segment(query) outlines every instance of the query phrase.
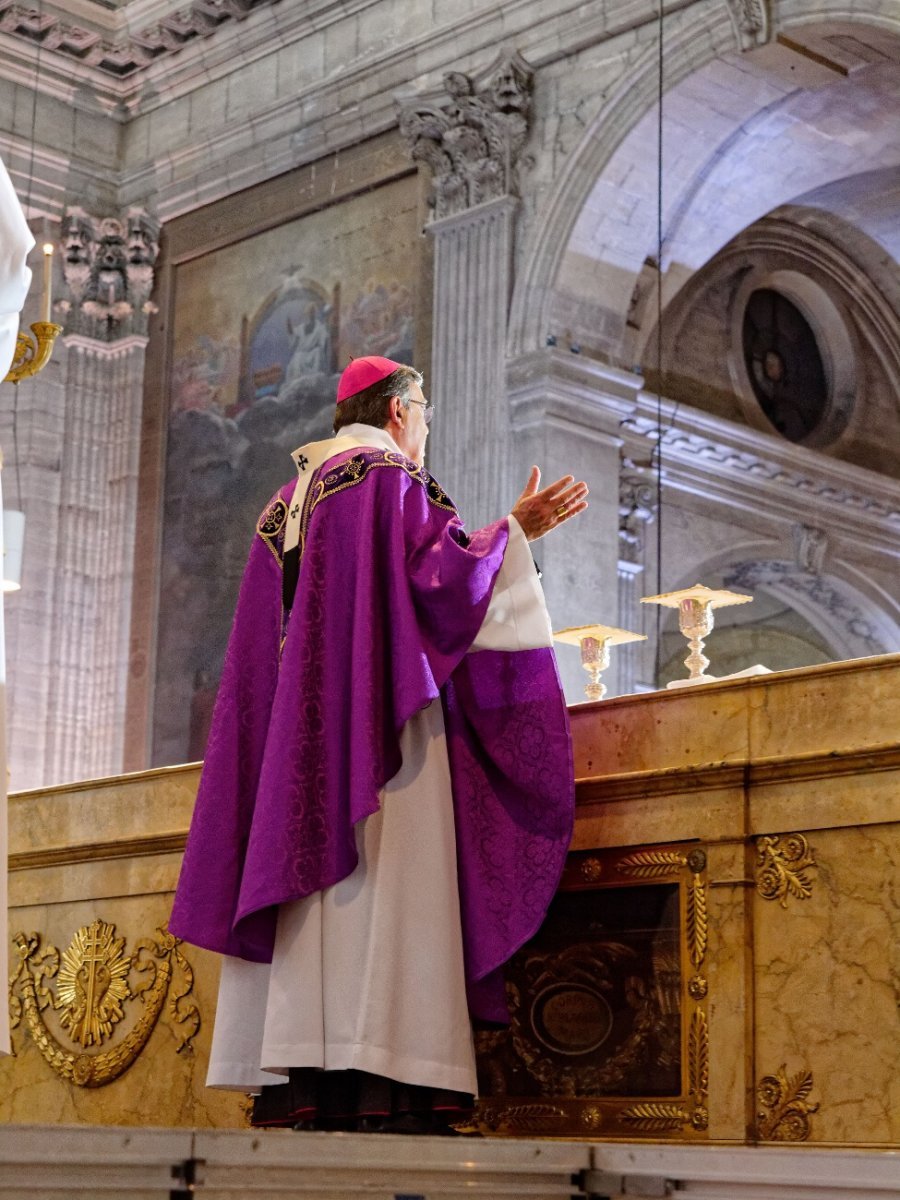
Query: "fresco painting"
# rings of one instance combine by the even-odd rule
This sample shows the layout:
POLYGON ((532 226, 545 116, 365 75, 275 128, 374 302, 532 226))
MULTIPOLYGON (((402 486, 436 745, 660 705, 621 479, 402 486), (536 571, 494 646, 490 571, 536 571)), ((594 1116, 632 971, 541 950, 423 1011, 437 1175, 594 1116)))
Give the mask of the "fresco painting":
POLYGON ((414 351, 416 265, 420 238, 415 177, 410 176, 194 259, 176 268, 172 329, 153 750, 156 766, 201 758, 240 579, 257 516, 271 494, 292 476, 291 450, 304 442, 330 435, 338 374, 351 356, 375 353, 410 362, 414 351))

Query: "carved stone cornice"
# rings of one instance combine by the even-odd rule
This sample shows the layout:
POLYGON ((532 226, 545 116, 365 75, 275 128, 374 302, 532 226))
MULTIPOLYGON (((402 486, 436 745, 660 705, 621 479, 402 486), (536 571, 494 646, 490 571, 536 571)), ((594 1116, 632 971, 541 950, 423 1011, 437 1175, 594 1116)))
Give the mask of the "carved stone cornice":
POLYGON ((117 342, 122 339, 147 336, 148 318, 156 308, 149 299, 154 279, 154 267, 158 254, 159 222, 143 209, 132 208, 120 217, 95 217, 78 207, 66 209, 61 234, 63 271, 68 295, 55 306, 63 314, 66 334, 83 336, 103 343, 117 342))
MULTIPOLYGON (((827 513, 837 522, 844 536, 863 539, 868 546, 894 551, 900 523, 900 486, 894 479, 802 446, 789 445, 776 438, 708 413, 663 400, 662 470, 666 484, 723 500, 745 509, 755 509, 764 495, 768 512, 789 521, 823 525, 827 513)), ((643 457, 642 442, 658 440, 657 398, 645 393, 640 396, 633 415, 623 418, 622 430, 640 437, 640 443, 626 436, 627 453, 643 457)))
POLYGON ((97 70, 111 79, 124 80, 156 60, 175 54, 192 41, 208 37, 224 22, 244 19, 257 8, 274 4, 278 0, 195 0, 136 33, 122 38, 110 39, 97 30, 69 22, 59 15, 9 0, 0 0, 0 32, 97 70))
MULTIPOLYGON (((621 428, 624 421, 634 416, 636 402, 644 382, 635 374, 556 347, 549 347, 507 359, 506 366, 507 391, 510 401, 513 430, 520 431, 536 425, 561 421, 578 427, 581 436, 608 443, 611 437, 616 445, 622 444, 621 428)), ((637 458, 647 457, 642 453, 637 458)))
MULTIPOLYGON (((839 528, 842 535, 894 553, 900 522, 900 484, 890 477, 698 409, 662 399, 662 474, 667 487, 701 494, 747 510, 757 511, 764 497, 767 512, 791 525, 839 528)), ((547 348, 508 359, 506 371, 513 429, 519 431, 555 418, 583 427, 584 437, 614 437, 632 461, 645 461, 656 444, 659 416, 656 397, 642 390, 643 380, 633 373, 587 357, 547 348)), ((798 548, 798 570, 809 571, 814 565, 811 548, 798 548)), ((837 552, 829 533, 828 555, 837 552)))
POLYGON ((186 831, 173 833, 117 839, 107 842, 96 841, 33 849, 8 855, 8 871, 23 871, 113 860, 183 853, 187 837, 186 831))
POLYGON ((431 218, 436 220, 461 213, 488 201, 517 194, 516 165, 528 134, 533 71, 519 54, 501 55, 487 71, 476 77, 453 71, 444 76, 444 89, 401 105, 400 130, 409 143, 412 158, 431 167, 431 218))
MULTIPOLYGON (((896 772, 900 767, 900 747, 895 742, 858 751, 838 752, 828 749, 809 754, 779 756, 759 763, 748 761, 641 771, 602 777, 580 777, 576 779, 576 802, 580 810, 587 806, 641 801, 649 797, 691 795, 709 791, 740 790, 745 786, 758 787, 769 785, 806 783, 825 779, 883 772, 896 772)), ((739 681, 733 681, 726 686, 733 689, 739 681)), ((616 697, 617 704, 624 698, 616 697)))

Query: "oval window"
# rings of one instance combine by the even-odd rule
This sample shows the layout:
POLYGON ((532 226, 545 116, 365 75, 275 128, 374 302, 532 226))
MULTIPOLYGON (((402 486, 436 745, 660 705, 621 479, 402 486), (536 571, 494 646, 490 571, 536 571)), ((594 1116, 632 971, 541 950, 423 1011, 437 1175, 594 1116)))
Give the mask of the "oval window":
POLYGON ((771 289, 758 289, 751 293, 745 309, 742 328, 744 360, 755 396, 767 418, 779 433, 792 442, 804 442, 824 420, 829 406, 829 388, 824 364, 813 329, 799 308, 783 294, 771 289))

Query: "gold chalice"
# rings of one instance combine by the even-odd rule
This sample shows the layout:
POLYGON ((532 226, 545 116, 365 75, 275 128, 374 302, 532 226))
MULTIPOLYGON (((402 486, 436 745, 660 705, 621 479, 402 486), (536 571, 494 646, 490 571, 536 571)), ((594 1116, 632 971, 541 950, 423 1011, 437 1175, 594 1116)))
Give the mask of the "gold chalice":
POLYGON ((703 652, 705 640, 714 628, 714 612, 716 608, 752 602, 753 596, 724 590, 714 590, 700 584, 689 588, 653 596, 641 598, 641 603, 656 603, 666 607, 677 608, 679 612, 679 629, 688 641, 690 651, 684 662, 689 672, 689 680, 680 682, 712 682, 715 678, 705 674, 709 661, 703 652))
POLYGON ((605 697, 607 689, 601 680, 601 674, 610 664, 610 646, 647 639, 645 635, 638 634, 619 628, 596 624, 568 628, 554 633, 554 640, 566 644, 574 645, 580 648, 582 665, 589 675, 589 681, 585 686, 585 694, 590 701, 601 700, 605 697))

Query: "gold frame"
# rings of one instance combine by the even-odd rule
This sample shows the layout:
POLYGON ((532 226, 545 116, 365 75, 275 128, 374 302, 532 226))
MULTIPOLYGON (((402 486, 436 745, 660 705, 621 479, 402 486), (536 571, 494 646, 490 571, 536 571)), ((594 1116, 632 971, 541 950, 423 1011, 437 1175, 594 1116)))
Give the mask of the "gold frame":
POLYGON ((679 933, 681 1040, 681 1089, 676 1096, 583 1096, 576 1098, 557 1096, 484 1096, 479 1101, 471 1127, 486 1135, 623 1138, 630 1139, 672 1137, 689 1141, 707 1138, 709 1067, 708 981, 704 973, 708 940, 708 890, 706 850, 696 844, 676 843, 627 849, 578 851, 570 854, 559 890, 597 890, 613 887, 677 884, 679 891, 679 933))

